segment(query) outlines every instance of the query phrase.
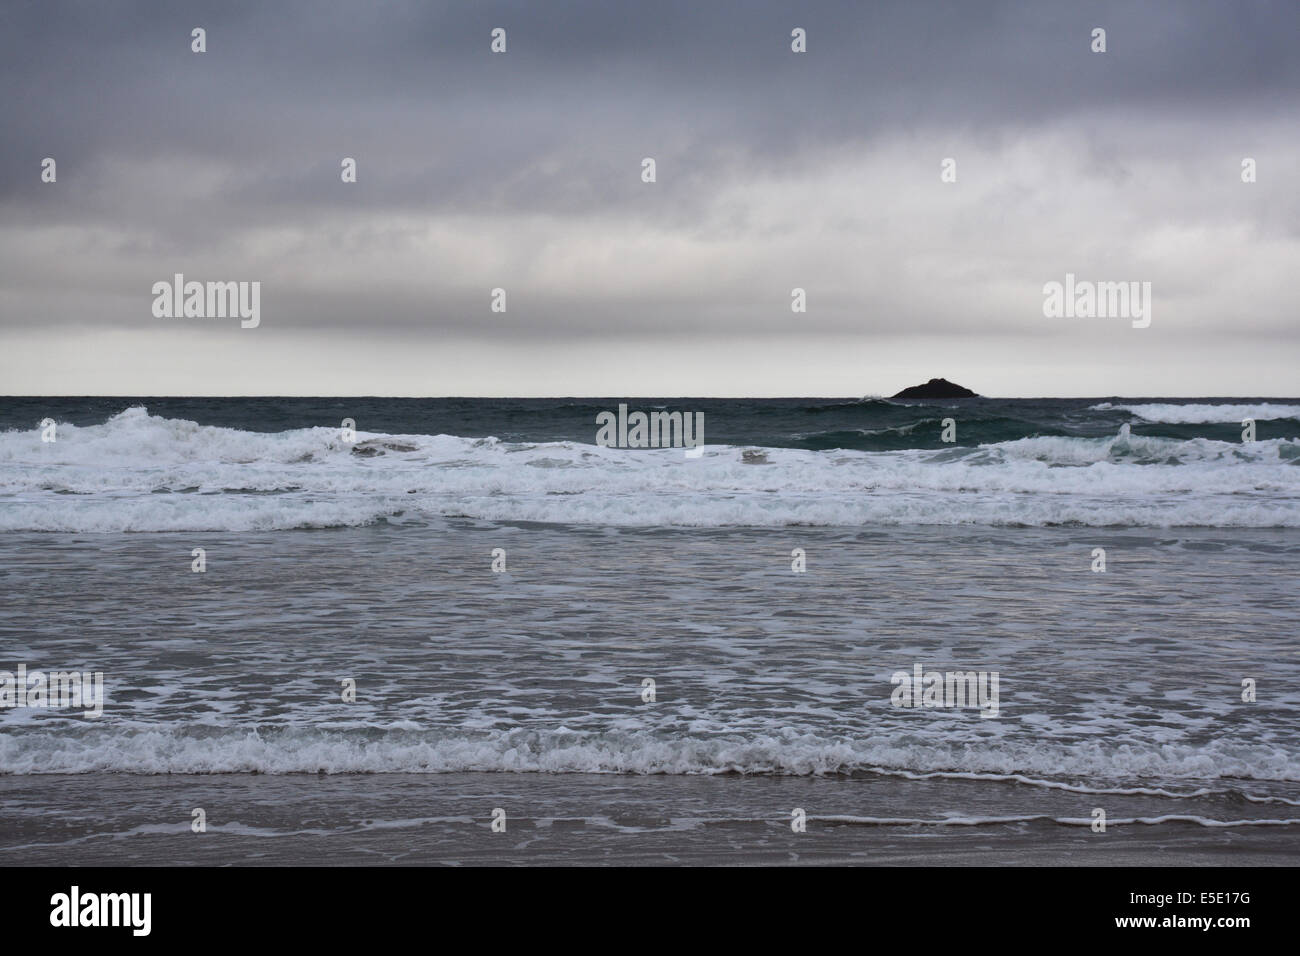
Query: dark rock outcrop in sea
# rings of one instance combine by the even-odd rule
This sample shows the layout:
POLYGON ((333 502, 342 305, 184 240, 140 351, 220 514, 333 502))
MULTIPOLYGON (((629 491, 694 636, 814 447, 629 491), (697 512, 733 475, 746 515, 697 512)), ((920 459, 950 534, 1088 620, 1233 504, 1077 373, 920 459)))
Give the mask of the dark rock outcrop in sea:
POLYGON ((944 399, 955 398, 980 397, 975 392, 942 378, 932 378, 927 383, 903 389, 892 397, 899 398, 944 399))

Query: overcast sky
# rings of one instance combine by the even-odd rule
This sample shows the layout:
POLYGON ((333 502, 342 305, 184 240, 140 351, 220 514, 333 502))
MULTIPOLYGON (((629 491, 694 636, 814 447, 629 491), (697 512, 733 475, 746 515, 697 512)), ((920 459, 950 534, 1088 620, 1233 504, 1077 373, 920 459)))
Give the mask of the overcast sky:
POLYGON ((1300 3, 1282 2, 705 2, 74 3, 6 1, 0 21, 0 394, 867 395, 943 376, 990 395, 1298 395, 1300 391, 1300 3), (260 281, 260 326, 244 330, 236 318, 155 318, 151 286, 180 272, 189 280, 260 281), (1124 318, 1045 318, 1043 286, 1069 273, 1082 280, 1151 282, 1152 324, 1139 330, 1124 318), (357 159, 357 183, 341 182, 342 158, 357 159), (791 312, 792 288, 806 289, 807 313, 791 312), (807 30, 807 53, 791 52, 793 28, 807 30), (506 29, 506 53, 489 50, 494 27, 506 29), (506 289, 506 312, 490 311, 492 288, 506 289), (1106 53, 1091 52, 1093 27, 1106 29, 1106 53), (642 158, 655 158, 657 182, 642 183, 642 158), (955 159, 957 182, 941 182, 941 160, 955 159), (207 52, 191 52, 193 28, 205 28, 207 52), (56 159, 57 182, 41 182, 44 158, 56 159), (1257 182, 1242 183, 1244 158, 1256 160, 1257 182))

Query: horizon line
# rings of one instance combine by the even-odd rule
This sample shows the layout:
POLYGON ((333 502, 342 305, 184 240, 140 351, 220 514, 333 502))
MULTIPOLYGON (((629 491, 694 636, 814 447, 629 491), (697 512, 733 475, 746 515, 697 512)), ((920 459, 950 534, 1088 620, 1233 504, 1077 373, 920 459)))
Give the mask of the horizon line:
POLYGON ((99 393, 0 394, 0 401, 7 399, 75 398, 96 399, 351 399, 432 400, 525 400, 610 399, 625 401, 652 399, 695 399, 717 401, 810 399, 833 400, 901 399, 919 401, 1132 399, 1248 399, 1300 401, 1300 395, 1128 395, 982 395, 928 399, 883 394, 815 395, 680 395, 658 394, 632 395, 584 394, 528 395, 409 395, 387 394, 269 394, 253 393, 231 394, 99 393))

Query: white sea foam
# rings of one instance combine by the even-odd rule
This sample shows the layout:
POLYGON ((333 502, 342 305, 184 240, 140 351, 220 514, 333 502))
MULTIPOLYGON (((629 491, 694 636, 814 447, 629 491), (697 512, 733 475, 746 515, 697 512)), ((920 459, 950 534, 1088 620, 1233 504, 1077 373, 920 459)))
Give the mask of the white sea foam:
POLYGON ((1238 787, 1241 780, 1300 782, 1300 767, 1291 751, 1264 744, 1227 741, 1198 746, 1167 744, 1145 746, 1010 740, 976 745, 910 742, 880 738, 825 737, 814 734, 689 736, 643 732, 491 731, 472 735, 426 731, 344 731, 294 727, 255 730, 191 725, 184 727, 102 727, 0 732, 0 774, 41 774, 107 771, 138 773, 418 773, 483 772, 697 774, 737 773, 811 776, 877 770, 994 774, 1011 783, 1022 777, 1206 782, 1218 780, 1238 787))
MULTIPOLYGON (((1222 790, 1203 788, 1180 792, 1175 792, 1164 788, 1139 786, 1119 787, 1099 787, 1061 781, 1034 778, 1019 774, 982 773, 970 771, 937 771, 922 773, 906 770, 886 770, 879 767, 876 772, 916 780, 941 779, 958 779, 1021 784, 1027 786, 1082 794, 1128 796, 1157 796, 1172 799, 1191 799, 1224 794, 1222 790)), ((1300 801, 1278 796, 1264 796, 1245 793, 1234 794, 1250 802, 1283 804, 1300 807, 1300 801)))
POLYGON ((571 442, 517 443, 450 436, 359 433, 357 445, 344 444, 336 429, 314 428, 262 434, 162 418, 134 407, 97 426, 60 425, 57 443, 41 443, 39 430, 0 432, 0 529, 73 532, 240 531, 363 525, 400 514, 408 518, 459 516, 488 520, 620 526, 858 526, 871 524, 1300 527, 1300 441, 1281 439, 1244 443, 1133 436, 1126 425, 1112 438, 1036 437, 974 447, 874 452, 763 448, 760 465, 740 447, 710 445, 699 459, 687 459, 679 449, 627 450, 571 442))
MULTIPOLYGON (((935 819, 909 817, 891 818, 840 814, 842 815, 808 815, 809 821, 869 826, 983 826, 1038 822, 1048 822, 1065 826, 1091 827, 1096 822, 1090 817, 1079 818, 1058 817, 1042 814, 992 816, 951 816, 935 819)), ((1107 826, 1136 825, 1158 825, 1168 823, 1186 823, 1211 828, 1236 828, 1250 826, 1268 826, 1272 827, 1300 825, 1300 819, 1254 819, 1220 820, 1199 815, 1185 815, 1167 814, 1153 817, 1113 817, 1106 820, 1107 826)))
POLYGON ((1259 404, 1176 404, 1161 403, 1112 405, 1108 403, 1090 406, 1090 410, 1123 410, 1149 422, 1172 424, 1196 424, 1213 423, 1238 424, 1245 419, 1262 420, 1295 419, 1300 420, 1300 406, 1265 403, 1259 404))

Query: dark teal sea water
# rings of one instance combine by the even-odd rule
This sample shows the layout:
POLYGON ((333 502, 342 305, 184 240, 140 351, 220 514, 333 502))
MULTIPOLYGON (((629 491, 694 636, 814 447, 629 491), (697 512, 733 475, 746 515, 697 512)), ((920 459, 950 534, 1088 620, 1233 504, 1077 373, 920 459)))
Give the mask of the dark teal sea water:
POLYGON ((934 401, 892 399, 816 398, 769 399, 611 398, 596 399, 178 398, 135 397, 0 398, 0 429, 32 428, 45 417, 81 426, 95 425, 130 407, 146 407, 152 415, 247 431, 274 432, 319 426, 334 427, 347 416, 368 432, 498 438, 508 442, 594 441, 596 414, 627 402, 629 409, 704 412, 709 443, 823 450, 836 448, 875 451, 914 448, 941 448, 942 419, 957 419, 956 445, 979 445, 1036 436, 1111 437, 1127 422, 1135 434, 1180 439, 1241 440, 1240 412, 1256 411, 1258 439, 1300 438, 1300 399, 1222 398, 961 399, 934 401))

